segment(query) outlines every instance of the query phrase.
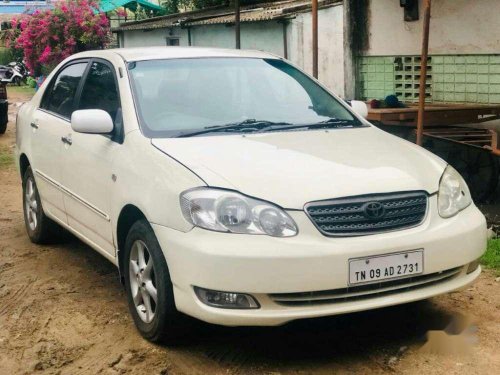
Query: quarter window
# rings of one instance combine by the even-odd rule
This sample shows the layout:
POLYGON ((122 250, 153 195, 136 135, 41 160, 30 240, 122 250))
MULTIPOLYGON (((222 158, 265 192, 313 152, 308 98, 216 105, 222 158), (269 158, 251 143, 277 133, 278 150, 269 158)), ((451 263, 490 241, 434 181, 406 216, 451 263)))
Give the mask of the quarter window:
POLYGON ((90 67, 83 89, 79 103, 78 109, 100 109, 109 113, 114 122, 118 111, 120 107, 119 95, 116 85, 114 73, 108 65, 98 62, 93 62, 90 67))
POLYGON ((41 107, 46 110, 52 112, 69 119, 74 109, 74 100, 78 87, 86 68, 87 64, 86 62, 82 63, 77 63, 66 67, 59 72, 53 84, 49 90, 45 95, 41 107))

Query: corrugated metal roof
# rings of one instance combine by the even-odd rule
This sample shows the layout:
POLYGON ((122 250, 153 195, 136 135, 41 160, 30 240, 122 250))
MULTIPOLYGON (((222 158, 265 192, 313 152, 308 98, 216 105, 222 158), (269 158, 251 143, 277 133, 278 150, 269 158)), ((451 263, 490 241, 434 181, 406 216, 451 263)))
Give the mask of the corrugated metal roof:
MULTIPOLYGON (((234 23, 234 7, 219 6, 206 9, 157 17, 145 20, 122 23, 119 27, 113 28, 111 31, 147 30, 177 26, 189 26, 219 24, 229 24, 234 23)), ((240 17, 241 22, 253 22, 273 20, 293 17, 299 13, 311 10, 311 0, 286 0, 276 2, 242 6, 240 17)), ((332 6, 342 2, 342 0, 319 0, 319 7, 323 8, 332 6)))

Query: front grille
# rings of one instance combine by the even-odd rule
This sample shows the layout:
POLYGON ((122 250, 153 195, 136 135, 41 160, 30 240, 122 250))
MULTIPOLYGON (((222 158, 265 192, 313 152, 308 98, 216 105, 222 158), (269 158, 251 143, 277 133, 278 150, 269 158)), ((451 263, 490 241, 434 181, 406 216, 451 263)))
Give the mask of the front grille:
POLYGON ((356 236, 373 234, 412 227, 421 223, 425 217, 427 209, 428 195, 422 191, 358 196, 308 203, 305 207, 306 212, 312 221, 323 234, 329 236, 356 236))
POLYGON ((307 292, 271 294, 269 296, 272 300, 278 304, 288 306, 299 306, 323 304, 327 304, 374 298, 381 296, 409 291, 430 286, 450 280, 458 275, 461 271, 463 267, 457 267, 445 271, 423 275, 365 285, 356 286, 345 288, 331 290, 307 292))

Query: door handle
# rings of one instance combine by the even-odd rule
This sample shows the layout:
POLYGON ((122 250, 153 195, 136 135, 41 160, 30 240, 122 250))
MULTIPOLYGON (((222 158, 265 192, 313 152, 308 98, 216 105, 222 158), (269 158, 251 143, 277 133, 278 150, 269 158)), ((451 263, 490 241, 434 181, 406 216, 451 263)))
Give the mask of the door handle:
POLYGON ((40 127, 34 122, 31 122, 30 125, 32 128, 37 129, 40 127))
POLYGON ((71 145, 72 145, 72 140, 70 135, 66 136, 61 137, 61 141, 66 144, 71 145))

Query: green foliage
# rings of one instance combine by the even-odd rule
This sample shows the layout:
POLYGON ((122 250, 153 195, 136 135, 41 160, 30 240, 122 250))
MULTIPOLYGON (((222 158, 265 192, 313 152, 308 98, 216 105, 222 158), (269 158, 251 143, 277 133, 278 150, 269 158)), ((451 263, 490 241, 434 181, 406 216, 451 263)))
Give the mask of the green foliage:
POLYGON ((156 11, 147 9, 139 5, 138 5, 134 13, 135 13, 135 19, 137 20, 141 20, 150 18, 154 17, 158 15, 158 12, 156 11))
MULTIPOLYGON (((216 6, 225 5, 229 5, 230 3, 234 3, 233 0, 229 1, 230 0, 193 0, 192 3, 195 9, 201 9, 216 6)), ((241 5, 245 3, 245 1, 240 1, 241 5)))
POLYGON ((28 86, 32 88, 35 88, 36 86, 36 80, 32 77, 30 77, 32 76, 28 77, 26 81, 27 85, 28 86))
POLYGON ((4 47, 0 48, 0 65, 5 65, 12 61, 12 54, 10 48, 7 48, 4 47))
POLYGON ((163 2, 161 2, 161 6, 165 9, 165 13, 168 14, 172 14, 179 13, 180 9, 180 7, 186 3, 186 0, 167 0, 163 2))
POLYGON ((487 250, 481 259, 481 262, 485 267, 494 269, 498 272, 500 272, 500 238, 495 238, 497 239, 492 239, 488 241, 487 250))
MULTIPOLYGON (((234 0, 165 0, 161 2, 161 6, 165 8, 165 14, 171 14, 178 13, 182 10, 195 10, 208 8, 218 6, 229 6, 234 4, 234 0)), ((266 2, 271 2, 274 0, 240 0, 241 6, 254 4, 266 2)))
POLYGON ((15 61, 22 61, 24 57, 24 52, 22 48, 19 48, 15 42, 15 40, 19 37, 21 30, 16 26, 15 26, 1 32, 0 37, 1 40, 5 46, 5 50, 3 47, 0 51, 0 64, 4 65, 10 62, 15 61), (6 50, 10 51, 7 54, 6 50))

